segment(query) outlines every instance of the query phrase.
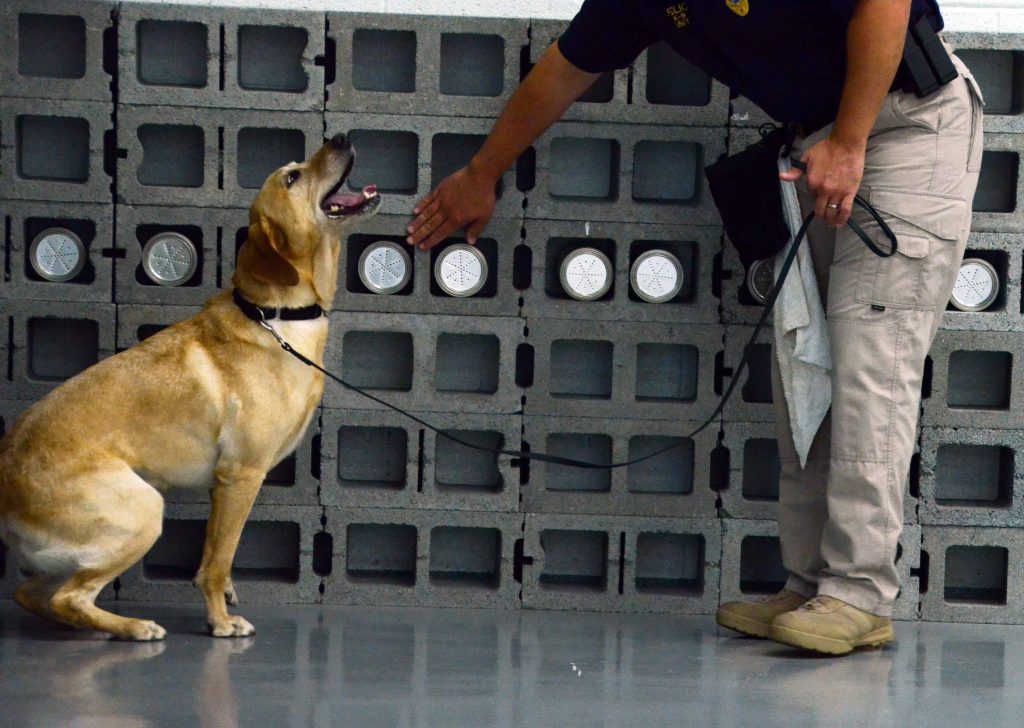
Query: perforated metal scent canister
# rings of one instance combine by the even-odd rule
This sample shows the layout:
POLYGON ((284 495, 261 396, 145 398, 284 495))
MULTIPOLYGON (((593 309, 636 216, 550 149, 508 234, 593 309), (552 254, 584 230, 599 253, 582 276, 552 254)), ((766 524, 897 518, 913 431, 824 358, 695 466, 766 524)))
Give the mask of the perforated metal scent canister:
POLYGON ((479 292, 487 282, 488 266, 485 257, 477 247, 466 244, 454 244, 443 250, 435 261, 433 273, 438 286, 448 295, 456 297, 470 297, 479 292))
POLYGON ((179 286, 189 281, 194 274, 198 263, 198 255, 192 241, 184 235, 176 232, 160 232, 145 243, 142 254, 142 266, 147 276, 155 283, 162 286, 179 286))
POLYGON ((65 282, 73 279, 82 271, 87 259, 85 246, 77 234, 65 228, 56 227, 46 229, 37 235, 30 244, 29 261, 34 271, 45 280, 53 282, 65 282))
POLYGON ((990 307, 998 296, 1000 284, 998 273, 992 265, 983 259, 975 258, 967 258, 962 261, 949 302, 960 311, 971 312, 980 312, 990 307))
POLYGON ((748 292, 757 302, 763 305, 767 302, 767 298, 770 293, 775 281, 774 274, 774 259, 762 259, 754 262, 748 271, 746 282, 748 292))
POLYGON ((638 297, 647 302, 654 303, 662 303, 674 299, 682 289, 684 282, 684 271, 677 258, 668 251, 658 249, 645 252, 637 257, 631 268, 631 286, 638 297))
POLYGON ((379 241, 371 244, 363 251, 358 262, 358 275, 364 286, 372 292, 383 295, 389 295, 404 289, 412 276, 412 263, 408 254, 400 244, 390 241, 379 241))
POLYGON ((595 248, 585 247, 571 251, 563 260, 560 269, 560 282, 566 293, 573 298, 582 301, 590 301, 598 299, 605 295, 611 287, 613 280, 613 271, 611 263, 605 254, 595 248))

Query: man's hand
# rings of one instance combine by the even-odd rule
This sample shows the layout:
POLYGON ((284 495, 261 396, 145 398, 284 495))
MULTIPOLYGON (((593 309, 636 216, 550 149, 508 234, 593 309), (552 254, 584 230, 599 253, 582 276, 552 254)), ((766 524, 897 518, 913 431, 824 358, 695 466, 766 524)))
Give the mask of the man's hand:
MULTIPOLYGON (((804 153, 800 160, 807 165, 807 188, 816 199, 815 215, 824 220, 832 227, 843 227, 851 214, 854 198, 858 191, 863 174, 865 158, 865 145, 857 143, 846 145, 830 137, 816 144, 804 153)), ((782 180, 795 182, 805 173, 795 168, 779 175, 782 180)))
POLYGON ((465 227, 467 242, 472 245, 491 218, 495 202, 495 188, 498 181, 490 175, 477 171, 471 165, 457 171, 447 178, 415 206, 413 212, 417 216, 407 228, 409 245, 418 245, 420 250, 429 250, 460 228, 465 227))

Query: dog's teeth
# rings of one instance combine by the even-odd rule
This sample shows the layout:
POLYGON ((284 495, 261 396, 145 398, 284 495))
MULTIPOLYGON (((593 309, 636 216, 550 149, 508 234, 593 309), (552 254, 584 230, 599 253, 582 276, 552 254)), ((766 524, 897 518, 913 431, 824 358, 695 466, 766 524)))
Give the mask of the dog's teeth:
POLYGON ((333 204, 329 207, 329 211, 333 213, 338 212, 342 209, 341 208, 338 204, 333 204))

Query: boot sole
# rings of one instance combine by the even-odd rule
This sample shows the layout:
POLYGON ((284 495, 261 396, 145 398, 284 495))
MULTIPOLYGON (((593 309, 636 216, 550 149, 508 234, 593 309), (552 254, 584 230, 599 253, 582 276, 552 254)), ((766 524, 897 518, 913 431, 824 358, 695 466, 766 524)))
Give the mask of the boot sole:
POLYGON ((716 615, 716 621, 718 625, 751 637, 766 639, 769 637, 770 623, 759 622, 759 621, 739 615, 726 612, 722 613, 716 615))
POLYGON ((879 648, 895 639, 892 625, 887 625, 871 632, 856 640, 852 641, 826 637, 773 624, 769 631, 768 637, 776 642, 790 646, 830 655, 844 655, 860 647, 879 648))

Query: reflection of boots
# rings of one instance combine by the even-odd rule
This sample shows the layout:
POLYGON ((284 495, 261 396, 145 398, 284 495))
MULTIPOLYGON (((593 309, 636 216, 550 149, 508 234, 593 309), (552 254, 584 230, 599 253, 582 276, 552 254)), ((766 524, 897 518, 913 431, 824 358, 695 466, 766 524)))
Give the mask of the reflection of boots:
POLYGON ((210 640, 200 676, 197 683, 197 705, 200 715, 200 725, 204 728, 237 728, 239 719, 239 704, 231 685, 229 660, 231 656, 243 653, 254 644, 254 639, 239 639, 221 640, 210 640))
POLYGON ((768 636, 774 641, 791 646, 828 654, 845 654, 858 647, 879 647, 893 640, 894 634, 891 620, 861 610, 838 599, 825 595, 820 595, 793 612, 780 615, 773 623, 768 636))
POLYGON ((746 635, 762 638, 766 638, 773 621, 777 616, 798 608, 808 599, 797 593, 784 589, 778 593, 755 602, 733 601, 722 604, 717 611, 716 620, 718 624, 746 635))

